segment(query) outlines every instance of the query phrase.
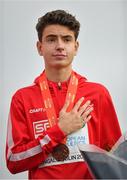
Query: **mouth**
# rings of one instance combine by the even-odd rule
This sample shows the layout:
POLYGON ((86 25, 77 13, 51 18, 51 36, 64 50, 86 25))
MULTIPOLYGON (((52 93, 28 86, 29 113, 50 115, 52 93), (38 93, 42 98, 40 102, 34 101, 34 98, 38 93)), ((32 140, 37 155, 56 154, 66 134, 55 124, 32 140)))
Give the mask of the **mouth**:
POLYGON ((67 55, 63 54, 54 54, 53 57, 55 57, 57 59, 64 59, 68 56, 67 55))

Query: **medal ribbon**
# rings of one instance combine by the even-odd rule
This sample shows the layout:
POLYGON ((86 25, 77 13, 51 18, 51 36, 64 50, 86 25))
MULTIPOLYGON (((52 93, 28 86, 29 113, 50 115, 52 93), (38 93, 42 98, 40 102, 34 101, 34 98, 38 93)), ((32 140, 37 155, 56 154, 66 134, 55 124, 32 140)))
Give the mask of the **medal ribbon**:
MULTIPOLYGON (((44 101, 44 105, 46 110, 46 112, 48 119, 50 127, 54 126, 57 122, 57 118, 54 105, 53 102, 49 88, 45 72, 45 70, 41 76, 40 76, 39 80, 39 84, 41 91, 42 96, 44 101)), ((74 105, 74 102, 77 90, 78 82, 78 80, 73 71, 72 70, 70 81, 68 87, 66 98, 65 102, 66 101, 69 100, 69 104, 67 110, 67 112, 70 112, 74 105)), ((66 143, 66 139, 65 138, 64 143, 66 143)))

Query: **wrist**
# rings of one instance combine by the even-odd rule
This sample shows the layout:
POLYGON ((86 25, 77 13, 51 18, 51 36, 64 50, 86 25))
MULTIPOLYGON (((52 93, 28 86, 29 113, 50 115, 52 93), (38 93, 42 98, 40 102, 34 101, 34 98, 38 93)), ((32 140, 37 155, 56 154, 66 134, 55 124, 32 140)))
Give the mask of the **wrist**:
POLYGON ((68 129, 64 127, 61 122, 58 122, 58 126, 64 134, 66 137, 69 133, 70 134, 67 130, 68 129))

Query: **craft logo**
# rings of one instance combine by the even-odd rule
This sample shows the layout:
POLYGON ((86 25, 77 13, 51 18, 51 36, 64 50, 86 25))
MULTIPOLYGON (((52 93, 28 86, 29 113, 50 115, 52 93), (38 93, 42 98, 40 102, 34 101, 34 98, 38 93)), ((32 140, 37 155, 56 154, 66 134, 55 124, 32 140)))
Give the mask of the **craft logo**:
POLYGON ((33 108, 35 109, 30 109, 29 112, 31 114, 35 113, 44 112, 46 111, 45 108, 33 108))
POLYGON ((42 133, 48 129, 50 127, 49 124, 48 120, 42 120, 34 122, 33 123, 34 132, 35 138, 36 138, 41 135, 42 135, 42 133))

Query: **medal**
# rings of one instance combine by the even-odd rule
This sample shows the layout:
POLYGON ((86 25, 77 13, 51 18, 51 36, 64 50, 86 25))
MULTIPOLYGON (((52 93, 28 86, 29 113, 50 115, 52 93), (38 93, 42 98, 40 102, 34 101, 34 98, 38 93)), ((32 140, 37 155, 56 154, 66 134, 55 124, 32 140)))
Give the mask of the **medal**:
POLYGON ((69 149, 66 145, 61 143, 62 144, 57 145, 54 149, 52 153, 52 156, 58 161, 62 161, 66 160, 66 159, 69 155, 69 149))
MULTIPOLYGON (((41 91, 42 96, 44 101, 44 104, 50 127, 51 127, 57 123, 57 118, 54 106, 50 92, 48 85, 47 79, 46 77, 45 70, 41 76, 40 75, 39 83, 41 91)), ((69 100, 69 105, 67 109, 67 112, 71 111, 71 110, 73 107, 77 89, 78 81, 77 77, 75 76, 73 71, 72 71, 70 80, 67 92, 66 99, 67 100, 69 100)), ((52 156, 58 161, 63 161, 68 157, 69 153, 69 149, 67 145, 66 144, 66 137, 62 142, 55 147, 52 153, 52 156)))

